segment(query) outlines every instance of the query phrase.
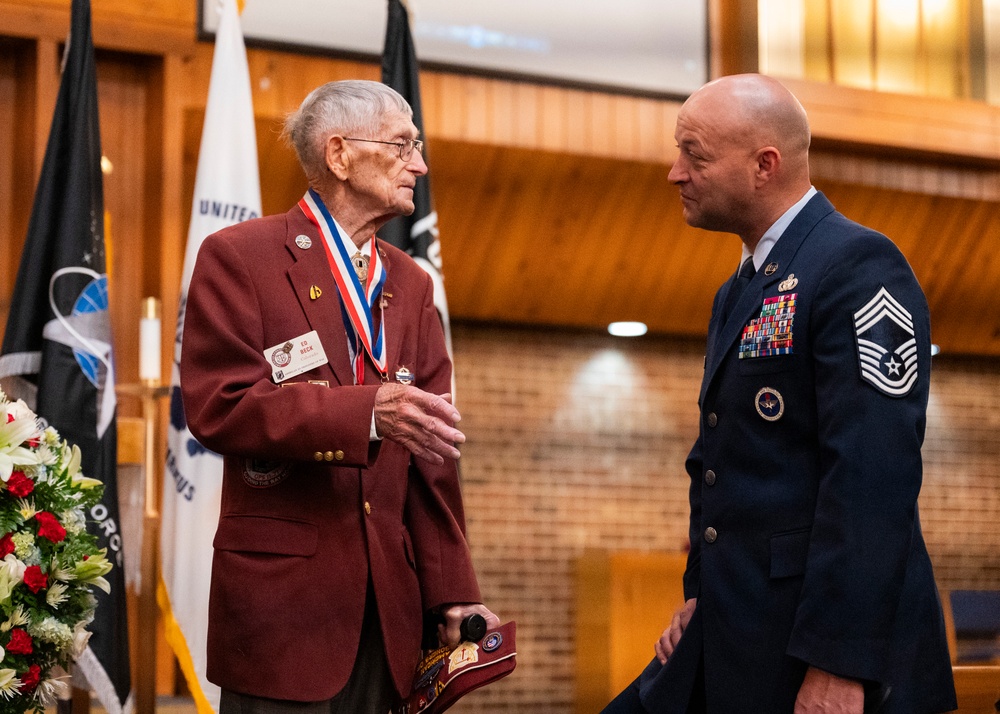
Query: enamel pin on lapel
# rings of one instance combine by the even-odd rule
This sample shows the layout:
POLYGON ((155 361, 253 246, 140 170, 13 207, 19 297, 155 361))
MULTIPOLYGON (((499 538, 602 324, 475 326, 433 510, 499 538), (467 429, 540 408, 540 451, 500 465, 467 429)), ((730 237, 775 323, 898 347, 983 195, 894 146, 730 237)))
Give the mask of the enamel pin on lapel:
POLYGON ((295 242, 298 247, 305 250, 311 248, 312 244, 312 240, 308 235, 300 234, 295 238, 295 242))
POLYGON ((774 262, 770 262, 766 267, 764 271, 766 276, 770 276, 777 272, 779 265, 774 262))
POLYGON ((400 366, 398 370, 395 373, 395 377, 397 382, 404 385, 410 385, 414 383, 415 379, 415 375, 405 366, 400 366))
POLYGON ((310 299, 315 300, 319 299, 322 295, 322 290, 316 285, 311 285, 309 291, 310 299))

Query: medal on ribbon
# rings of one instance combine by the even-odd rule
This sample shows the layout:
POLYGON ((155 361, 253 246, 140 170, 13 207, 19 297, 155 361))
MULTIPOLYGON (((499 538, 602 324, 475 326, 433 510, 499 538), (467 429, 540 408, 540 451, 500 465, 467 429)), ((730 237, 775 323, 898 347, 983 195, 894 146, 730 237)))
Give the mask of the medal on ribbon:
POLYGON ((387 377, 384 320, 377 332, 374 327, 373 308, 386 280, 386 271, 377 251, 375 235, 371 239, 371 257, 368 262, 366 280, 363 284, 356 271, 352 255, 357 252, 356 246, 348 240, 317 193, 311 187, 298 204, 305 215, 320 231, 324 238, 324 246, 331 269, 339 291, 342 316, 347 334, 356 383, 364 384, 364 353, 368 354, 372 362, 384 381, 387 377))

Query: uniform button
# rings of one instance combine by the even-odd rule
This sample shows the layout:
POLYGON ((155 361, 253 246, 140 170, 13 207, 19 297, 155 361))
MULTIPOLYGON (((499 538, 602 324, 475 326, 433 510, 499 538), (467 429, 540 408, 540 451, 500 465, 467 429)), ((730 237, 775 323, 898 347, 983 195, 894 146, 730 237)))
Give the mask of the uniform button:
POLYGON ((371 507, 370 503, 366 501, 364 504, 364 507, 366 515, 370 515, 371 511, 371 507))
POLYGON ((707 543, 714 543, 717 538, 717 533, 716 529, 712 527, 707 527, 704 533, 704 537, 707 543))
POLYGON ((333 455, 335 460, 338 461, 343 461, 343 460, 345 456, 344 452, 341 450, 336 450, 333 455))
POLYGON ((323 458, 328 462, 332 461, 334 458, 334 454, 332 451, 328 451, 323 454, 323 458))
POLYGON ((705 483, 709 486, 713 486, 716 481, 716 473, 712 470, 707 470, 704 477, 705 483))
POLYGON ((322 461, 324 457, 322 452, 318 451, 314 453, 314 459, 317 461, 322 461))
POLYGON ((715 412, 710 412, 707 417, 707 422, 709 426, 714 428, 718 422, 718 418, 715 412))

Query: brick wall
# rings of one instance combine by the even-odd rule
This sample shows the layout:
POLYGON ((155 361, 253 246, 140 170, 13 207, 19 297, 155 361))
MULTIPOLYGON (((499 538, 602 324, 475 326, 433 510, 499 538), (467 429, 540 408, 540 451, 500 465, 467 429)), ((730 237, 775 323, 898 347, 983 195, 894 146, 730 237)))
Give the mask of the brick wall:
MULTIPOLYGON (((468 696, 454 710, 460 712, 568 713, 574 709, 574 561, 587 548, 678 551, 686 545, 688 479, 682 463, 697 433, 697 397, 703 365, 703 342, 647 338, 629 341, 594 334, 458 325, 454 331, 458 402, 467 439, 461 462, 469 535, 485 600, 504 620, 517 619, 519 664, 513 676, 468 696)), ((942 588, 1000 588, 1000 411, 1000 363, 935 358, 925 449, 925 477, 920 506, 925 535, 942 588)))

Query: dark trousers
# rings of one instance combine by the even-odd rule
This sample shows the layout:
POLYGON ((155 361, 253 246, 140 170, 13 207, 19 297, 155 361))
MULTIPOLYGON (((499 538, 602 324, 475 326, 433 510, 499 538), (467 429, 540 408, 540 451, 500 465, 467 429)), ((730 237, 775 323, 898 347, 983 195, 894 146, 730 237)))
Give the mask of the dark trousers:
MULTIPOLYGON (((262 698, 222 689, 219 714, 387 714, 399 701, 384 652, 384 641, 370 581, 358 653, 349 679, 344 688, 333 699, 317 702, 302 702, 262 698)), ((267 673, 262 671, 261 676, 266 677, 267 673)))
MULTIPOLYGON (((636 679, 618 695, 602 710, 601 714, 656 714, 659 710, 658 705, 665 705, 667 702, 659 702, 651 703, 651 708, 647 709, 643 704, 640 698, 640 677, 636 679)), ((696 678, 686 710, 687 714, 706 714, 704 669, 702 661, 698 666, 696 678)))

